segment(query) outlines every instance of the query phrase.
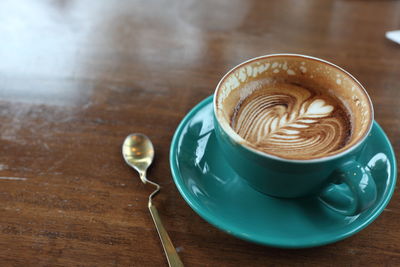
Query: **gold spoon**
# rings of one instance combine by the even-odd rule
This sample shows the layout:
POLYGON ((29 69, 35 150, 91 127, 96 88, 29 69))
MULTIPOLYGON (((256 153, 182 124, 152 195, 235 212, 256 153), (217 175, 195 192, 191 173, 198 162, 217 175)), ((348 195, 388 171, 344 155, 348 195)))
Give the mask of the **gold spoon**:
POLYGON ((125 162, 139 173, 141 179, 144 184, 148 183, 156 187, 155 191, 150 194, 148 201, 148 207, 160 238, 168 261, 169 266, 173 267, 184 266, 176 251, 169 236, 162 223, 157 210, 155 206, 153 206, 152 201, 153 196, 157 194, 160 190, 160 186, 157 184, 147 179, 146 175, 146 171, 153 161, 154 155, 154 149, 152 143, 149 138, 145 135, 137 133, 138 134, 129 134, 124 141, 122 148, 122 152, 125 162))

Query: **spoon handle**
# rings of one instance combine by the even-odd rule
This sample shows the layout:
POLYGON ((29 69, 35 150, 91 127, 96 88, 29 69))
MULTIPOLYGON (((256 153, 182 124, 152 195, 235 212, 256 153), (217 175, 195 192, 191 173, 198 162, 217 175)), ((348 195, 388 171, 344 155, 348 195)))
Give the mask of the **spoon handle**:
POLYGON ((178 255, 174 246, 169 236, 162 223, 156 207, 149 201, 149 205, 148 206, 153 220, 157 230, 159 236, 170 267, 182 267, 184 266, 178 255))

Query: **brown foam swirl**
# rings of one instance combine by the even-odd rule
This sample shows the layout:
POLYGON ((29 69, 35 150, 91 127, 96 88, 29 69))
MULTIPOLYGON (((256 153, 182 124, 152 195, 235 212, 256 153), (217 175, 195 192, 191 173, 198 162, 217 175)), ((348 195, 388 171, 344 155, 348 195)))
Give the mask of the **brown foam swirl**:
POLYGON ((296 85, 284 84, 276 84, 257 90, 240 103, 232 119, 232 128, 242 137, 257 149, 281 157, 293 159, 308 159, 326 156, 339 149, 345 145, 351 132, 350 123, 346 112, 339 101, 325 95, 321 95, 296 85))

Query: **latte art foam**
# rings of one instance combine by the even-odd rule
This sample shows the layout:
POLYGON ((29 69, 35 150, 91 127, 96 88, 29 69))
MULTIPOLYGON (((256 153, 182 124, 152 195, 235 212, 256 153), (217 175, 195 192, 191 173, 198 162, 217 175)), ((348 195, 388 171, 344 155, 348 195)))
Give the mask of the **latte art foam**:
POLYGON ((282 84, 267 85, 253 92, 238 105, 231 121, 232 128, 244 139, 257 149, 280 157, 292 159, 307 159, 327 156, 346 145, 351 133, 351 127, 349 117, 345 109, 338 100, 326 95, 322 95, 294 84, 280 83, 282 84))

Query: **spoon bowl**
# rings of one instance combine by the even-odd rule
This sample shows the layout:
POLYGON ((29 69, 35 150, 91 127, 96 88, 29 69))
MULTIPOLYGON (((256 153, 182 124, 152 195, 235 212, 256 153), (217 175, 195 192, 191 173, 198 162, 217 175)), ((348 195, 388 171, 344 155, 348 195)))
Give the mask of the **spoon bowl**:
POLYGON ((122 151, 123 157, 126 163, 133 168, 138 172, 143 183, 147 183, 146 174, 147 169, 151 164, 154 158, 154 148, 152 143, 146 135, 138 133, 139 134, 131 134, 126 137, 123 144, 122 151))

